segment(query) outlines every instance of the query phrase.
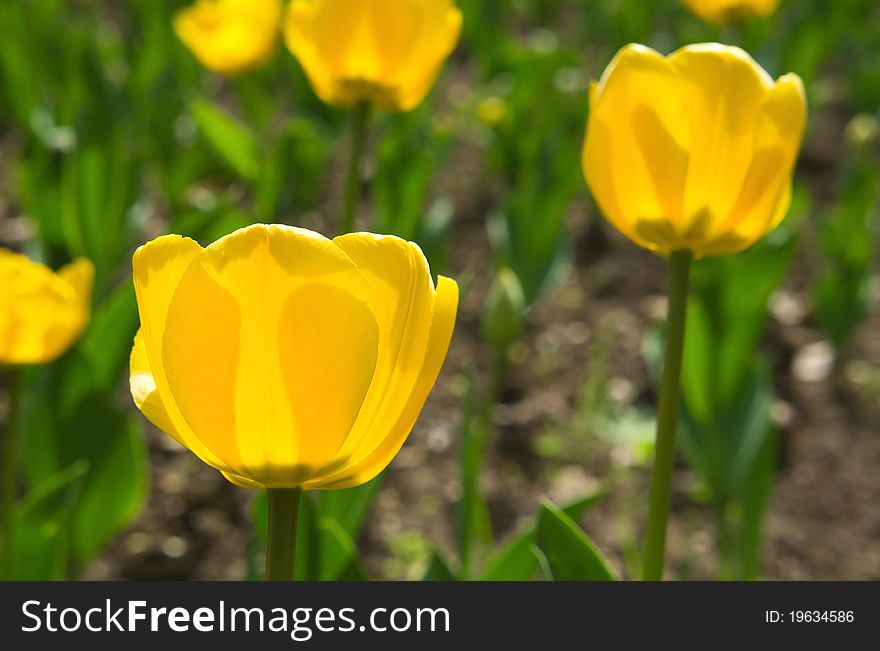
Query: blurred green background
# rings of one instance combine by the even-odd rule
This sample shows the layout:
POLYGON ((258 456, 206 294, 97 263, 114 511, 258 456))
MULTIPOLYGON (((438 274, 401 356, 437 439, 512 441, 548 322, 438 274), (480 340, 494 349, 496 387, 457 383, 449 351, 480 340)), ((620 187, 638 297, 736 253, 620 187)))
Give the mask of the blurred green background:
MULTIPOLYGON (((880 7, 875 0, 783 0, 776 16, 718 29, 702 23, 673 0, 460 0, 465 19, 462 40, 428 100, 409 114, 379 114, 372 123, 363 172, 368 182, 358 227, 416 240, 437 272, 457 278, 463 290, 459 323, 444 370, 408 444, 382 478, 359 490, 311 496, 302 517, 313 521, 297 569, 303 578, 601 578, 606 566, 568 567, 560 558, 568 545, 597 544, 618 576, 635 577, 651 450, 664 291, 662 261, 627 242, 603 222, 587 191, 579 164, 589 87, 619 47, 634 40, 667 52, 689 42, 716 41, 743 46, 773 75, 797 71, 807 86, 811 114, 789 219, 765 241, 741 255, 696 264, 684 374, 683 431, 674 487, 669 572, 676 578, 880 579, 880 435, 880 350, 876 238, 880 150, 880 7)), ((252 222, 283 222, 335 234, 347 156, 348 114, 316 100, 295 60, 281 46, 270 65, 230 80, 203 70, 171 31, 171 15, 185 3, 170 0, 4 0, 0 5, 0 243, 56 267, 79 255, 97 265, 93 321, 79 344, 53 365, 27 369, 16 578, 243 578, 260 574, 264 504, 251 493, 235 488, 140 418, 127 392, 127 363, 138 316, 129 274, 133 248, 164 232, 187 234, 204 244, 252 222)))

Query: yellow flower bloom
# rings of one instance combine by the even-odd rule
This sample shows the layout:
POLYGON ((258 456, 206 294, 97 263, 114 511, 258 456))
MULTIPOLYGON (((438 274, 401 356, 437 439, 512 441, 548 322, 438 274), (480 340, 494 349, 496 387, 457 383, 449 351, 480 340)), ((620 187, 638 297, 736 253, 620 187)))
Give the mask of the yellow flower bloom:
POLYGON ((423 100, 434 83, 444 61, 454 49, 461 31, 462 15, 452 0, 293 0, 286 16, 284 35, 288 48, 300 61, 316 94, 327 104, 347 106, 367 101, 378 108, 406 111, 413 108, 423 100))
POLYGON ((82 333, 89 321, 94 268, 91 262, 85 259, 78 259, 55 273, 43 264, 37 263, 20 254, 0 248, 0 364, 37 364, 52 361, 66 351, 82 333))
POLYGON ((690 249, 697 257, 737 252, 750 246, 780 223, 790 206, 792 174, 806 122, 806 103, 802 81, 791 73, 775 81, 741 49, 715 44, 689 45, 666 57, 642 45, 627 45, 615 57, 599 81, 591 86, 589 119, 583 153, 583 167, 587 182, 602 212, 615 227, 639 245, 665 254, 678 249, 690 249))
POLYGON ((706 22, 720 25, 748 20, 757 17, 767 16, 773 13, 779 5, 779 0, 682 0, 684 5, 688 7, 693 13, 706 22))
POLYGON ((147 418, 237 485, 254 488, 301 487, 305 489, 345 488, 369 481, 388 465, 408 436, 440 370, 452 335, 458 299, 457 283, 440 276, 436 289, 421 249, 396 237, 359 233, 340 236, 331 241, 312 231, 280 225, 254 225, 232 233, 204 249, 192 240, 173 235, 161 237, 137 249, 132 262, 141 326, 132 349, 130 385, 135 403, 147 418))
POLYGON ((227 75, 234 75, 256 67, 268 60, 274 52, 278 39, 282 8, 282 0, 197 0, 195 4, 176 13, 172 24, 178 36, 206 68, 227 75))

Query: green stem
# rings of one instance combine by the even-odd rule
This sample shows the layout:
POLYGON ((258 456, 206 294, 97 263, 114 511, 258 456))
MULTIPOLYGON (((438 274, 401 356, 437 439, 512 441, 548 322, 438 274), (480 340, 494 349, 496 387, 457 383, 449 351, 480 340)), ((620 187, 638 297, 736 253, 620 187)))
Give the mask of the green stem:
POLYGON ((671 486, 680 395, 680 378, 684 345, 689 277, 692 255, 689 251, 674 251, 669 257, 669 300, 666 330, 664 363, 657 422, 657 437, 642 560, 642 580, 658 581, 662 579, 665 553, 666 532, 671 492, 671 486))
POLYGON ((269 525, 266 564, 266 579, 270 581, 292 581, 294 576, 297 530, 297 522, 300 498, 302 493, 302 488, 283 488, 281 489, 268 489, 269 525))
POLYGON ((2 499, 0 499, 0 531, 2 531, 2 548, 0 548, 0 577, 12 576, 14 523, 13 510, 16 494, 17 445, 21 391, 21 371, 13 367, 9 370, 7 390, 7 409, 6 424, 3 442, 2 471, 2 499))
POLYGON ((354 107, 352 115, 351 144, 351 149, 346 178, 344 210, 340 227, 340 234, 348 233, 352 231, 357 210, 358 200, 361 190, 361 179, 360 175, 361 161, 365 148, 369 115, 369 103, 361 102, 354 107))

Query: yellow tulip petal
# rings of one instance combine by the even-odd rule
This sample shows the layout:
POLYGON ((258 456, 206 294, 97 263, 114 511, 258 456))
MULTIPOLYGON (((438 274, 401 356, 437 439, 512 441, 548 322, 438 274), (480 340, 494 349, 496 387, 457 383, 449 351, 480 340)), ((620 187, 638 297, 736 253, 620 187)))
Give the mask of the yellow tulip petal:
POLYGON ((378 328, 370 306, 372 291, 369 283, 339 247, 315 233, 291 227, 256 225, 239 231, 212 244, 199 255, 180 280, 169 309, 162 358, 174 399, 191 429, 198 432, 224 464, 218 469, 269 486, 296 486, 307 479, 339 450, 356 418, 376 366, 378 328))
POLYGON ((727 219, 718 229, 722 236, 730 231, 743 242, 740 248, 745 248, 777 226, 788 212, 791 196, 791 176, 806 123, 806 99, 802 81, 795 75, 785 75, 779 79, 766 98, 761 110, 757 125, 754 147, 755 151, 748 174, 740 191, 737 202, 727 219))
POLYGON ((400 110, 407 111, 421 103, 434 85, 441 71, 443 61, 451 54, 460 37, 463 19, 461 11, 457 7, 448 6, 444 3, 429 3, 429 9, 440 14, 424 21, 424 24, 437 27, 433 34, 426 35, 424 41, 424 54, 420 55, 422 59, 415 55, 409 57, 409 65, 405 65, 398 73, 398 104, 400 110), (423 61, 435 62, 434 65, 425 65, 423 61))
MULTIPOLYGON (((344 444, 337 453, 335 465, 344 464, 356 450, 363 446, 367 438, 380 439, 387 434, 380 424, 391 415, 400 413, 404 408, 423 366, 434 309, 434 288, 427 261, 418 246, 396 237, 357 233, 337 237, 334 241, 352 260, 366 277, 373 289, 373 308, 379 327, 380 336, 376 370, 358 417, 344 444)), ((323 468, 322 473, 328 473, 332 468, 323 468)))
POLYGON ((80 258, 59 269, 58 276, 72 287, 81 301, 90 303, 95 274, 95 269, 93 264, 88 260, 84 258, 80 258))
POLYGON ((267 487, 260 483, 245 477, 229 472, 221 472, 221 474, 230 482, 235 485, 243 488, 263 490, 267 487))
POLYGON ((148 366, 168 416, 171 431, 162 429, 191 450, 205 462, 216 467, 222 467, 223 463, 190 427, 180 412, 170 388, 165 368, 162 362, 162 348, 167 325, 168 309, 175 291, 185 271, 202 250, 201 246, 193 240, 175 235, 166 235, 158 238, 138 248, 132 259, 133 279, 136 293, 144 347, 146 351, 148 366))
POLYGON ((324 102, 331 103, 353 104, 358 101, 345 86, 344 82, 351 79, 353 74, 364 81, 375 79, 375 75, 369 71, 376 68, 375 44, 371 40, 367 25, 369 18, 368 3, 361 0, 295 0, 290 4, 285 25, 285 41, 289 49, 301 62, 315 91, 324 102), (349 53, 357 47, 361 47, 361 56, 351 57, 349 53), (354 58, 356 66, 360 58, 360 70, 352 69, 349 58, 354 58))
POLYGON ((405 441, 413 427, 436 380, 446 356, 454 327, 458 304, 458 286, 453 280, 440 276, 436 288, 433 315, 425 357, 418 376, 403 410, 395 413, 388 414, 388 423, 383 422, 381 429, 383 436, 377 436, 375 440, 367 439, 361 449, 357 450, 345 466, 330 474, 305 485, 306 488, 321 489, 347 488, 367 482, 376 476, 390 463, 405 441))
POLYGON ((130 376, 129 381, 130 391, 136 406, 151 423, 183 445, 185 444, 177 432, 159 393, 151 370, 142 331, 139 329, 135 336, 130 357, 130 376))
POLYGON ((598 85, 592 91, 591 114, 584 148, 583 161, 587 181, 603 212, 617 228, 632 238, 647 242, 638 232, 655 222, 664 221, 681 213, 682 191, 688 163, 689 134, 678 92, 678 76, 668 60, 658 53, 644 46, 632 45, 621 50, 609 66, 598 85))
POLYGON ((699 241, 716 224, 727 216, 735 204, 752 160, 758 115, 765 98, 773 86, 772 80, 750 56, 739 48, 709 44, 685 46, 668 58, 680 74, 691 136, 690 158, 684 192, 683 212, 687 223, 683 225, 687 239, 699 241))

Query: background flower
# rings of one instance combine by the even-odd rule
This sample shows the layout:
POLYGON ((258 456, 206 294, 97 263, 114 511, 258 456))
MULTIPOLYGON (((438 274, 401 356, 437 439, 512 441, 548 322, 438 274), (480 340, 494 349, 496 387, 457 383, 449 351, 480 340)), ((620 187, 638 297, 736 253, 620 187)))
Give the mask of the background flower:
POLYGON ((629 45, 620 51, 590 91, 591 108, 583 154, 584 171, 591 190, 602 211, 615 227, 640 246, 664 253, 686 248, 699 257, 734 252, 747 248, 781 222, 791 201, 791 179, 806 121, 806 101, 800 77, 791 74, 774 81, 749 55, 739 48, 715 44, 689 45, 666 57, 642 45, 629 45))
POLYGON ((44 265, 30 260, 23 255, 0 248, 0 362, 8 364, 39 364, 51 361, 65 352, 80 335, 88 324, 94 269, 92 263, 85 259, 79 259, 55 272, 44 265))
POLYGON ((444 61, 456 46, 461 29, 462 15, 451 0, 294 0, 288 10, 284 30, 287 46, 302 64, 317 95, 327 104, 346 105, 367 102, 381 108, 406 111, 419 104, 431 88, 444 61))
POLYGON ((174 29, 179 37, 206 68, 228 75, 234 75, 258 66, 270 58, 277 44, 282 6, 281 0, 197 0, 195 4, 178 12, 174 18, 174 29))
POLYGON ((741 21, 772 14, 779 5, 779 0, 683 0, 684 4, 694 13, 705 21, 716 24, 722 24, 741 21))

